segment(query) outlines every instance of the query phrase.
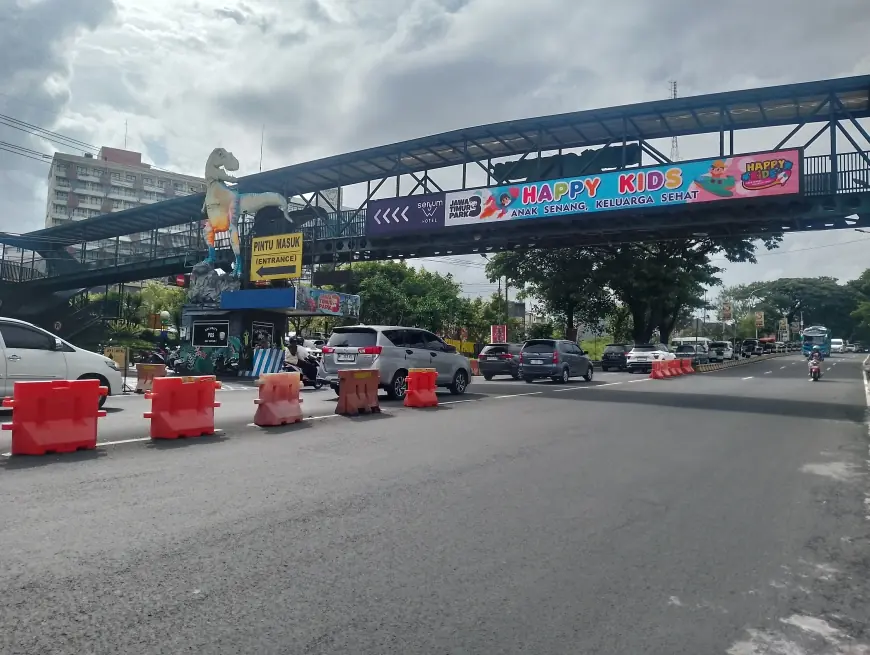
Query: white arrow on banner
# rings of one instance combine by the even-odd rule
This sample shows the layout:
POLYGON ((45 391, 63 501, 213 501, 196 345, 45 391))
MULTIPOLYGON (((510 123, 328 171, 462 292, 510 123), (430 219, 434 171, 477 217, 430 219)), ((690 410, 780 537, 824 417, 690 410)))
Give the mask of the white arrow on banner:
POLYGON ((375 222, 376 220, 376 224, 380 225, 380 223, 379 216, 382 210, 379 209, 375 214, 374 217, 375 222))
POLYGON ((401 215, 405 222, 408 222, 409 220, 406 214, 409 208, 408 206, 405 206, 401 214, 401 215))
POLYGON ((392 213, 392 217, 395 223, 399 223, 398 214, 398 207, 394 209, 392 213))

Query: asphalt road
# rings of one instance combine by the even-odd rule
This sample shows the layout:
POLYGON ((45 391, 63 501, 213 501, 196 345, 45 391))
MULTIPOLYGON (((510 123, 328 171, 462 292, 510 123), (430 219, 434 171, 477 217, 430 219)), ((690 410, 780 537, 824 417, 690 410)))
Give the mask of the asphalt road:
POLYGON ((0 543, 3 547, 0 653, 345 653, 466 655, 483 653, 842 654, 870 653, 870 495, 867 406, 859 355, 831 359, 822 383, 810 383, 801 357, 790 356, 715 373, 658 381, 625 374, 598 374, 593 384, 476 383, 467 397, 443 396, 439 409, 415 410, 386 405, 384 415, 354 419, 333 416, 332 392, 304 392, 308 422, 271 431, 250 427, 253 391, 221 391, 217 422, 222 435, 159 445, 144 440, 143 399, 112 399, 104 430, 112 438, 95 453, 0 460, 0 543))

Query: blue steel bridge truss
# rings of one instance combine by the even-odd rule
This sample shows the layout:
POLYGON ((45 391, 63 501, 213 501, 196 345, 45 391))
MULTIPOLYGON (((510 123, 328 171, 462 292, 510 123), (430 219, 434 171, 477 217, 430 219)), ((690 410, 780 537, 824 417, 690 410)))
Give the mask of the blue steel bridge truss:
MULTIPOLYGON (((273 191, 303 199, 296 208, 306 244, 305 264, 490 252, 521 247, 545 247, 662 240, 696 235, 735 236, 870 226, 870 136, 860 121, 870 116, 870 75, 674 99, 520 120, 464 129, 294 165, 241 178, 238 185, 242 193, 273 191), (446 230, 433 234, 373 238, 365 234, 366 204, 370 199, 456 190, 442 189, 431 175, 435 170, 461 166, 461 189, 469 187, 469 167, 479 167, 489 184, 499 184, 493 164, 508 159, 517 165, 579 148, 637 144, 651 162, 665 164, 670 160, 650 142, 675 136, 718 133, 718 156, 734 155, 734 132, 780 126, 792 127, 786 136, 768 145, 770 150, 826 144, 828 154, 804 158, 803 196, 755 203, 713 203, 640 215, 629 210, 533 222, 500 223, 485 229, 446 230), (365 183, 366 199, 355 210, 341 211, 323 191, 365 183), (799 141, 795 136, 807 124, 817 128, 810 138, 799 141), (852 146, 848 152, 837 152, 838 135, 852 146), (326 209, 316 214, 309 211, 314 204, 326 209)), ((0 235, 3 251, 0 282, 19 293, 48 292, 135 281, 188 271, 204 254, 201 226, 201 193, 20 235, 0 235), (28 251, 14 258, 5 256, 7 247, 28 251)), ((250 220, 242 224, 243 234, 250 234, 250 220)))

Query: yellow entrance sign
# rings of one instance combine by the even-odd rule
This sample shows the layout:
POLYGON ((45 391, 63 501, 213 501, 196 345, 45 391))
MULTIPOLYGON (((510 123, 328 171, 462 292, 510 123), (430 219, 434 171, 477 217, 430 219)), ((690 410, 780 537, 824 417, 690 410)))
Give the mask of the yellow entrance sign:
POLYGON ((251 254, 250 281, 255 282, 272 280, 301 278, 303 233, 292 233, 252 239, 251 254))

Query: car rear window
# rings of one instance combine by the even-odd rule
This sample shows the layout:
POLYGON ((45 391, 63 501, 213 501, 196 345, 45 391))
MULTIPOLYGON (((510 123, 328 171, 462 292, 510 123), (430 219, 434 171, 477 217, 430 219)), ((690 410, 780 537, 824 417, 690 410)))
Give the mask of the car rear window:
POLYGON ((641 345, 633 347, 633 351, 642 352, 653 352, 657 350, 657 347, 653 345, 641 345))
POLYGON ((327 345, 333 347, 367 347, 377 345, 377 332, 370 328, 337 328, 332 334, 329 339, 327 345))
POLYGON ((507 344, 491 344, 486 346, 485 346, 481 352, 481 354, 504 354, 509 352, 507 344))
POLYGON ((756 345, 757 342, 754 340, 745 340, 743 343, 744 346, 752 346, 756 345))
POLYGON ((547 353, 555 351, 555 341, 530 341, 525 344, 523 348, 523 352, 534 352, 547 353))
POLYGON ((711 342, 710 345, 711 348, 726 348, 730 346, 731 345, 726 342, 711 342))
POLYGON ((604 353, 624 353, 632 347, 619 344, 610 344, 604 349, 604 353))
POLYGON ((676 352, 681 353, 691 353, 695 352, 695 346, 689 345, 680 345, 676 350, 676 352))

